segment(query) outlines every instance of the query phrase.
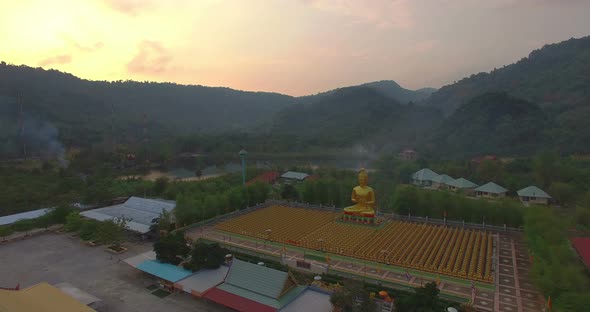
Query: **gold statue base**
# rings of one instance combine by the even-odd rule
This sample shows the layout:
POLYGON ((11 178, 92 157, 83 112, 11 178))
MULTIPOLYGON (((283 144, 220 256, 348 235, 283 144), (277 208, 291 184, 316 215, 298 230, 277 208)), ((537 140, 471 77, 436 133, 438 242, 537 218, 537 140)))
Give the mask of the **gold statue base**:
POLYGON ((375 212, 373 211, 365 212, 351 211, 347 211, 345 207, 344 211, 344 215, 355 216, 365 217, 370 218, 375 217, 375 212))
POLYGON ((374 214, 370 215, 353 214, 344 212, 344 213, 339 219, 340 222, 346 223, 375 226, 381 225, 382 221, 383 221, 382 218, 377 218, 374 214))

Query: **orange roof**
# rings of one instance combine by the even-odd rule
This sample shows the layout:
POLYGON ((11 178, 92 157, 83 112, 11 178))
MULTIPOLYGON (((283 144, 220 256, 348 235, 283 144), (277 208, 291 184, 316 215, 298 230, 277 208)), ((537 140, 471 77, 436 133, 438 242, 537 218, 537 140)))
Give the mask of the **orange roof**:
POLYGON ((19 291, 9 290, 0 290, 0 312, 51 312, 55 311, 66 312, 96 312, 95 310, 83 304, 50 284, 43 282, 19 291))

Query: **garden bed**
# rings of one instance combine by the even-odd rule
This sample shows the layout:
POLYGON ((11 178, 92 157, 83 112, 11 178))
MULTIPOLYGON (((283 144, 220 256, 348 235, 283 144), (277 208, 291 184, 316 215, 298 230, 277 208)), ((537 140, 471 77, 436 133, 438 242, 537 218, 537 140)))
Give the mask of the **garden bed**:
POLYGON ((125 247, 121 246, 116 246, 112 245, 105 248, 105 251, 115 254, 121 254, 129 250, 125 247))

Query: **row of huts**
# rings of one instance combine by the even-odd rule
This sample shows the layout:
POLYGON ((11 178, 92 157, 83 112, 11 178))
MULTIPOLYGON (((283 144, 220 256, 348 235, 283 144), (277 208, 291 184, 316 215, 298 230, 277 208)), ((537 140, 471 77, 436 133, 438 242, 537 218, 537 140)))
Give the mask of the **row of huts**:
MULTIPOLYGON (((420 187, 432 189, 447 189, 453 191, 461 191, 469 195, 481 198, 500 198, 505 197, 508 191, 507 189, 493 182, 489 182, 480 186, 464 178, 455 179, 448 175, 444 174, 439 174, 428 168, 424 168, 412 174, 411 181, 412 184, 420 187)), ((517 191, 517 194, 521 202, 526 205, 533 204, 540 204, 547 205, 552 197, 541 189, 535 186, 529 186, 517 191)))

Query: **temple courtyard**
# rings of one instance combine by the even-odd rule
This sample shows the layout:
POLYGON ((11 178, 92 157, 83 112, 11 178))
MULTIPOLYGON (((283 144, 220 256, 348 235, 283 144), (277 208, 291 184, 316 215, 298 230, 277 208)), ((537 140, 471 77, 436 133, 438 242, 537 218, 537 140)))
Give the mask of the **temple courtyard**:
MULTIPOLYGON (((218 242, 239 252, 251 253, 291 264, 307 263, 316 273, 325 272, 380 283, 392 288, 404 289, 438 281, 441 294, 449 299, 467 301, 472 297, 471 281, 475 280, 476 292, 474 305, 478 311, 525 312, 537 312, 543 310, 544 300, 534 288, 528 276, 530 264, 522 237, 522 233, 492 232, 442 227, 432 228, 428 225, 404 224, 409 222, 391 222, 387 225, 372 229, 361 225, 351 225, 341 234, 333 213, 309 209, 272 207, 263 208, 209 225, 188 230, 185 235, 194 240, 201 238, 218 242), (455 237, 463 235, 465 240, 467 247, 479 241, 484 251, 472 254, 484 257, 468 261, 473 265, 481 262, 485 264, 484 271, 488 268, 499 268, 491 271, 492 279, 461 278, 457 276, 460 271, 426 271, 410 262, 404 267, 399 259, 387 254, 399 251, 407 253, 406 259, 428 259, 427 252, 435 255, 451 251, 449 246, 438 251, 431 241, 442 244, 441 237, 454 240, 451 230, 460 232, 455 237), (382 238, 385 229, 404 226, 404 236, 394 235, 382 238), (378 252, 373 256, 379 261, 371 261, 371 257, 359 257, 359 249, 364 255, 367 247, 378 252), (394 240, 401 240, 414 242, 396 249, 394 240), (353 233, 358 238, 356 244, 350 245, 353 233), (488 243, 487 237, 493 244, 493 253, 488 243), (379 252, 387 249, 379 259, 379 252), (374 242, 379 240, 384 247, 374 242), (466 239, 467 232, 470 238, 466 239)), ((467 257, 468 249, 457 248, 453 253, 457 263, 461 263, 461 257, 467 257)))

